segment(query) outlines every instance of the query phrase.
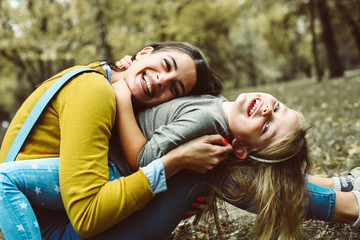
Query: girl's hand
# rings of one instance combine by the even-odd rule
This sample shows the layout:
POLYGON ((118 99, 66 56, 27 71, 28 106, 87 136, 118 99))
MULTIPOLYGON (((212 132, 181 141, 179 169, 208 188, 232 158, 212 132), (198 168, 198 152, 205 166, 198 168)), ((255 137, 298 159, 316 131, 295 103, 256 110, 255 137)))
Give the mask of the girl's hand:
POLYGON ((112 86, 114 90, 116 98, 120 100, 123 99, 127 99, 131 98, 132 95, 130 90, 129 89, 128 85, 126 83, 122 78, 121 80, 117 81, 116 82, 112 84, 112 86))
POLYGON ((192 209, 190 211, 186 212, 184 220, 185 219, 189 218, 195 215, 197 215, 197 219, 196 217, 195 222, 198 220, 201 215, 201 214, 203 211, 207 211, 209 208, 208 202, 208 197, 206 196, 198 196, 200 197, 196 197, 195 201, 192 205, 191 207, 192 209))
POLYGON ((127 55, 125 57, 118 61, 117 61, 115 65, 121 69, 128 69, 132 63, 131 56, 127 55))
POLYGON ((208 135, 195 139, 184 144, 172 150, 166 154, 161 158, 164 164, 167 178, 171 177, 173 175, 179 171, 186 169, 195 171, 201 173, 205 173, 213 168, 221 162, 225 160, 229 157, 229 153, 232 151, 232 147, 222 136, 217 134, 218 135, 208 135))

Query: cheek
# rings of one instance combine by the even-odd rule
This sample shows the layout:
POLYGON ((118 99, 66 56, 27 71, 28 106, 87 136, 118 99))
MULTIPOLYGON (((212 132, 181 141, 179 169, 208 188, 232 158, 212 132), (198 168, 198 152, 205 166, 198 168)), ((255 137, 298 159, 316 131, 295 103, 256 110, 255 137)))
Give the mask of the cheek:
POLYGON ((240 128, 239 126, 237 133, 238 133, 238 137, 244 140, 248 143, 250 143, 254 137, 255 135, 256 137, 259 130, 258 126, 254 124, 250 123, 246 124, 242 124, 240 128))
POLYGON ((137 83, 137 80, 135 75, 133 75, 130 73, 131 74, 127 74, 124 78, 124 79, 127 84, 129 88, 129 89, 133 95, 139 94, 140 90, 141 90, 141 88, 140 84, 137 83))
POLYGON ((172 94, 164 93, 161 97, 155 100, 156 105, 167 102, 175 98, 173 96, 172 94))

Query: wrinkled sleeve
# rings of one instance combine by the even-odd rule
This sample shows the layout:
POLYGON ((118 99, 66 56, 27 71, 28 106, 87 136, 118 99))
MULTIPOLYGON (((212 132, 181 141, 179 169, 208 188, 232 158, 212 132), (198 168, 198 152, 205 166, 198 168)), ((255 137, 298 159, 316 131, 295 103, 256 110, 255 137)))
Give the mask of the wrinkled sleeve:
POLYGON ((109 182, 108 155, 109 141, 116 114, 115 98, 112 88, 102 76, 96 73, 88 73, 74 79, 60 91, 57 99, 61 138, 59 178, 62 196, 65 208, 72 224, 81 237, 89 237, 99 233, 118 223, 132 213, 142 208, 154 195, 149 185, 149 180, 141 169, 128 177, 123 177, 109 182))
MULTIPOLYGON (((193 106, 185 107, 187 106, 178 109, 176 114, 174 114, 175 118, 171 118, 167 120, 168 122, 154 130, 152 134, 147 135, 147 142, 141 151, 138 157, 138 166, 146 166, 151 161, 162 156, 172 149, 192 139, 208 134, 214 134, 218 132, 217 124, 212 115, 207 111, 199 107, 193 106)), ((153 121, 159 121, 158 115, 162 115, 161 110, 154 115, 152 112, 145 112, 139 121, 151 121, 151 118, 157 119, 153 121)))

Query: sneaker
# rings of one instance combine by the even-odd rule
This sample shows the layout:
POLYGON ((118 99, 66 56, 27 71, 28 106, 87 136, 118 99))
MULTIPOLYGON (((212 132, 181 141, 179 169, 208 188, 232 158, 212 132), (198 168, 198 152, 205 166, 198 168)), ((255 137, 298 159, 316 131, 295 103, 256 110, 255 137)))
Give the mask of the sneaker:
POLYGON ((357 168, 352 169, 347 176, 343 177, 333 177, 334 183, 334 189, 338 191, 349 192, 353 190, 360 191, 360 167, 355 167, 357 168))
POLYGON ((349 175, 353 176, 354 180, 353 181, 353 190, 360 191, 360 167, 355 167, 357 168, 352 169, 349 174, 349 175))

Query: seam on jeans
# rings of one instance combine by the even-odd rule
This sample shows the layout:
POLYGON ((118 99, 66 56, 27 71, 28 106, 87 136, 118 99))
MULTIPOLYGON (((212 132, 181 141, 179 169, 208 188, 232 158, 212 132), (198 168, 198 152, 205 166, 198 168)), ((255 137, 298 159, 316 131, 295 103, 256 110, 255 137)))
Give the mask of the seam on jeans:
MULTIPOLYGON (((2 191, 5 198, 7 202, 10 207, 10 208, 18 223, 20 223, 22 226, 22 223, 15 213, 14 208, 12 203, 11 205, 11 201, 8 200, 8 198, 5 193, 7 192, 5 191, 3 186, 4 184, 4 176, 5 176, 9 179, 12 184, 14 184, 8 177, 5 173, 2 173, 0 172, 1 175, 3 175, 3 179, 1 179, 0 184, 0 191, 2 191)), ((25 234, 27 238, 29 238, 28 234, 25 230, 21 235, 24 233, 24 236, 25 234)), ((28 202, 30 206, 32 205, 28 202)))

